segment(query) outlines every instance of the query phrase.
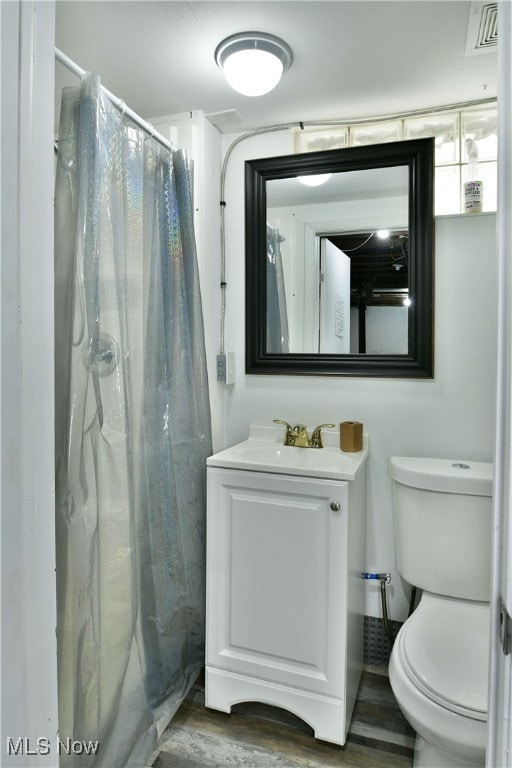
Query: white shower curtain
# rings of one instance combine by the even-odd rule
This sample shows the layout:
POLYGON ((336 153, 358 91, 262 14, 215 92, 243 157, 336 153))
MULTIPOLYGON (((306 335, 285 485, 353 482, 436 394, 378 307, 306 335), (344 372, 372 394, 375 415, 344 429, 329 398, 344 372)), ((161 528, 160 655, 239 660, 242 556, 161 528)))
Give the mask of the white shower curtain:
POLYGON ((285 238, 280 234, 279 229, 274 228, 267 224, 267 258, 266 262, 267 300, 267 336, 266 353, 289 353, 289 339, 287 306, 282 258, 280 245, 285 238))
POLYGON ((103 92, 97 77, 89 76, 77 87, 63 92, 55 197, 56 243, 56 469, 59 720, 62 766, 142 766, 156 741, 158 717, 164 720, 176 709, 204 661, 205 521, 205 458, 212 452, 202 317, 194 240, 190 169, 183 153, 168 151, 139 130, 126 125, 122 115, 103 92))

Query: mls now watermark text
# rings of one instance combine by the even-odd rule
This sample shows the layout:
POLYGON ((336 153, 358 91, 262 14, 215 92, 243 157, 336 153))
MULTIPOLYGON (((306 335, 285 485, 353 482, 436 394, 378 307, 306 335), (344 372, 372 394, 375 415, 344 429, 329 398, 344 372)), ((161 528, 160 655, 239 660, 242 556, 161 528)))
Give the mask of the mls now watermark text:
POLYGON ((57 737, 56 741, 45 737, 32 738, 24 737, 13 738, 9 737, 7 739, 6 750, 8 755, 22 756, 31 755, 40 755, 44 756, 52 754, 63 755, 78 755, 87 754, 96 755, 100 749, 100 741, 89 741, 75 740, 68 737, 63 739, 57 737))

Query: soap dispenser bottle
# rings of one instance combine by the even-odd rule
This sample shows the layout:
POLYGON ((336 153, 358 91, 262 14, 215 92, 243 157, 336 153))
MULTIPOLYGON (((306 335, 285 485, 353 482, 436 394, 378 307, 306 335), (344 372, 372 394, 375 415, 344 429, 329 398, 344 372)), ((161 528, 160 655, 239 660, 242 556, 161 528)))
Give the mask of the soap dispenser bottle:
POLYGON ((479 178, 478 159, 478 150, 474 139, 466 139, 466 153, 468 161, 467 172, 467 179, 464 185, 464 210, 468 213, 477 213, 482 211, 483 181, 479 178))

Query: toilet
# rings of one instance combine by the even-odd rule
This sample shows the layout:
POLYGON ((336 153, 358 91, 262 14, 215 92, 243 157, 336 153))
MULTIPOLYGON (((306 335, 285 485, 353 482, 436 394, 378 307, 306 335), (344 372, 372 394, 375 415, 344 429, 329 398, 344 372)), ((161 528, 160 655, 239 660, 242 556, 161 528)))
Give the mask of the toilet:
POLYGON ((487 727, 487 679, 488 673, 492 514, 492 463, 404 457, 392 457, 388 465, 392 481, 398 571, 402 578, 422 591, 419 605, 401 628, 394 643, 389 666, 390 683, 401 710, 417 734, 413 768, 480 768, 484 767, 487 727))

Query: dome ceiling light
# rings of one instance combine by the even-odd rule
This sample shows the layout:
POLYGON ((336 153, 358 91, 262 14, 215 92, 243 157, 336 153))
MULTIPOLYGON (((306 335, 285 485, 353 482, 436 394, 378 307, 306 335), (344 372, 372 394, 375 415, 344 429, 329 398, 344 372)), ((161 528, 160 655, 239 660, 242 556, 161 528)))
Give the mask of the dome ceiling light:
POLYGON ((223 72, 229 85, 243 95, 252 96, 259 96, 269 92, 277 85, 282 75, 290 66, 294 57, 289 46, 279 38, 269 34, 256 32, 245 32, 233 35, 227 38, 219 44, 215 52, 215 60, 223 72))
POLYGON ((324 174, 317 174, 306 176, 297 176, 298 181, 307 186, 314 187, 322 185, 330 179, 333 173, 326 173, 324 174))

